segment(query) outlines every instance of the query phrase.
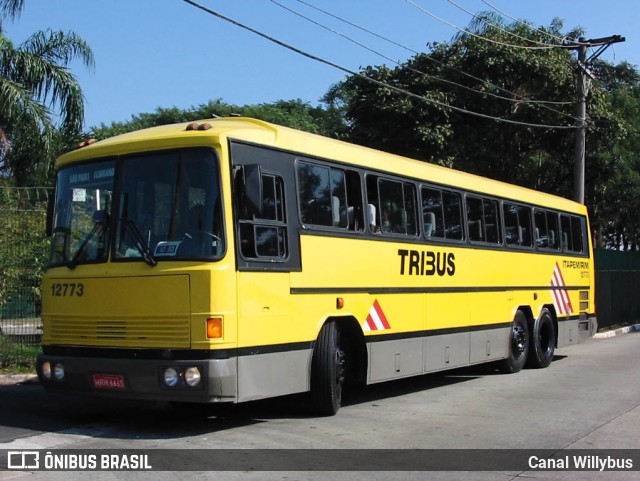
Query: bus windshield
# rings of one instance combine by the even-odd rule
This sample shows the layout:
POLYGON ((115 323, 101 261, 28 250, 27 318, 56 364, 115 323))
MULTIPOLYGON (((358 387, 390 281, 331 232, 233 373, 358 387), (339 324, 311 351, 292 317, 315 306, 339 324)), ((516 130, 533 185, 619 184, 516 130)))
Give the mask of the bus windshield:
POLYGON ((163 152, 83 164, 61 169, 58 175, 52 223, 52 264, 65 264, 71 268, 84 263, 105 262, 110 258, 115 261, 143 261, 154 266, 158 261, 194 259, 211 260, 220 259, 224 250, 221 198, 216 157, 212 151, 205 149, 187 149, 179 151, 163 152))

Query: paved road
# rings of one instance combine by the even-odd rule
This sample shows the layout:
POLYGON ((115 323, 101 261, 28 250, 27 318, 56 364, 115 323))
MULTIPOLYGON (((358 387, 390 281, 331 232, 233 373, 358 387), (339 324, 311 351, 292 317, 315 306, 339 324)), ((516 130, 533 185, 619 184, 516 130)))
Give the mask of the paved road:
MULTIPOLYGON (((46 394, 37 383, 0 385, 0 449, 148 449, 340 449, 554 449, 640 449, 640 332, 593 341, 559 350, 551 366, 544 370, 526 370, 514 375, 501 375, 485 366, 371 386, 348 396, 345 405, 334 418, 314 418, 296 397, 252 403, 221 412, 189 409, 129 402, 111 403, 46 394)), ((521 479, 552 480, 611 479, 616 480, 640 479, 640 472, 559 472, 521 471, 449 472, 256 472, 179 473, 179 479, 249 480, 274 479, 352 480, 369 479, 392 480, 454 479, 503 480, 521 479)), ((66 480, 86 478, 86 473, 0 471, 0 479, 66 480)), ((174 480, 177 473, 163 472, 143 473, 95 472, 90 474, 93 480, 131 479, 174 480)), ((184 464, 185 451, 176 451, 176 465, 184 464)), ((295 457, 296 451, 277 451, 277 455, 295 457)), ((327 466, 331 466, 332 458, 326 457, 327 466)))

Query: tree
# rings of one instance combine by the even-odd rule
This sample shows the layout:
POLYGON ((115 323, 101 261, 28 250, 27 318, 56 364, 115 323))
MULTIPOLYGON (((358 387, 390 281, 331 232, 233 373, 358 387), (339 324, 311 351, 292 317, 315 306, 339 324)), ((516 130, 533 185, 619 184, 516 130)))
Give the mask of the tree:
POLYGON ((25 185, 35 174, 46 175, 52 160, 52 143, 55 135, 74 136, 80 132, 83 124, 84 106, 81 89, 76 78, 66 67, 74 60, 79 59, 90 69, 95 61, 90 48, 76 33, 49 30, 36 32, 17 48, 6 36, 1 22, 6 19, 13 20, 21 13, 25 0, 0 0, 0 169, 6 174, 12 175, 18 185, 25 185), (56 115, 59 119, 58 124, 53 120, 56 115))
POLYGON ((640 242, 640 160, 637 154, 640 150, 640 75, 637 68, 625 62, 615 66, 605 62, 599 62, 594 67, 599 93, 605 100, 606 120, 603 114, 597 120, 596 127, 589 131, 587 137, 587 159, 591 165, 586 182, 593 212, 593 223, 598 245, 617 250, 640 250, 640 242), (608 129, 605 120, 610 124, 608 129))
MULTIPOLYGON (((383 66, 366 68, 358 75, 349 77, 329 90, 325 101, 342 110, 346 119, 344 137, 354 142, 567 197, 572 197, 575 135, 575 78, 570 65, 575 65, 575 53, 567 48, 531 48, 550 44, 563 37, 561 20, 554 20, 547 28, 537 28, 522 22, 506 24, 495 14, 479 14, 466 31, 447 43, 428 45, 428 51, 417 55, 393 69, 383 66), (411 95, 401 94, 398 90, 409 91, 411 95), (376 84, 362 76, 374 79, 376 84)), ((587 200, 601 246, 612 226, 611 197, 619 186, 629 184, 636 175, 626 175, 622 184, 622 171, 633 172, 636 166, 630 162, 631 141, 622 142, 630 128, 623 119, 629 118, 630 113, 622 111, 622 105, 630 105, 622 97, 636 98, 629 85, 637 85, 638 73, 625 69, 614 69, 601 62, 601 70, 609 73, 607 77, 594 83, 588 100, 589 128, 587 139, 587 200)), ((626 204, 630 215, 639 207, 630 197, 619 201, 626 204)), ((576 30, 566 36, 577 36, 583 33, 576 30)))
POLYGON ((201 105, 187 109, 171 108, 159 108, 153 113, 143 113, 132 116, 131 120, 126 122, 114 122, 109 125, 104 124, 91 128, 89 135, 99 140, 135 130, 161 125, 190 121, 215 117, 243 116, 252 117, 282 125, 327 136, 336 137, 342 123, 340 113, 334 110, 320 107, 314 107, 301 100, 280 100, 273 103, 253 105, 239 106, 225 103, 220 98, 201 105))
POLYGON ((345 107, 349 138, 360 143, 477 173, 508 181, 530 185, 532 178, 536 186, 553 190, 556 186, 546 185, 550 180, 540 176, 547 169, 540 169, 540 162, 549 162, 557 157, 555 150, 562 152, 564 160, 568 160, 564 147, 573 137, 570 129, 541 129, 521 124, 573 125, 572 106, 558 107, 536 101, 571 103, 575 95, 572 72, 566 67, 572 55, 567 49, 546 50, 523 48, 538 45, 531 42, 549 42, 549 35, 557 35, 558 23, 542 31, 520 23, 506 25, 495 15, 480 15, 467 29, 450 43, 428 45, 429 51, 417 55, 392 70, 385 66, 366 68, 362 74, 424 98, 409 97, 378 84, 373 84, 360 76, 350 77, 330 91, 329 103, 337 98, 345 107), (489 118, 502 119, 520 124, 496 121, 489 118), (463 111, 481 113, 483 118, 463 111))

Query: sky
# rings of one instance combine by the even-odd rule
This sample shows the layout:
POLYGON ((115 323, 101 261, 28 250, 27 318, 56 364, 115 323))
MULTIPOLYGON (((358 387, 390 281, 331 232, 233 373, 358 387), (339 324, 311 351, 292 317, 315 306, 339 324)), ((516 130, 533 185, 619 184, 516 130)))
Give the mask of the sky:
MULTIPOLYGON (((89 44, 95 56, 95 69, 89 70, 77 62, 69 67, 78 79, 85 95, 85 128, 130 120, 132 116, 165 107, 191 108, 216 99, 235 105, 269 103, 282 99, 300 99, 316 106, 331 85, 345 79, 346 72, 302 56, 179 0, 26 0, 24 12, 16 21, 4 23, 5 33, 17 46, 35 31, 49 29, 75 32, 89 44)), ((564 32, 582 26, 588 39, 620 35, 627 39, 603 51, 601 58, 616 63, 625 61, 640 67, 640 43, 637 32, 640 21, 640 3, 636 0, 583 1, 557 0, 303 0, 214 0, 196 0, 206 7, 304 51, 352 71, 371 65, 395 66, 413 56, 412 51, 425 51, 427 43, 449 41, 472 21, 472 14, 487 11, 504 13, 508 22, 518 19, 526 20, 537 26, 548 26, 556 16, 564 21, 564 32), (402 45, 396 46, 314 9, 309 4, 402 45), (297 12, 328 28, 323 28, 289 11, 297 12)))

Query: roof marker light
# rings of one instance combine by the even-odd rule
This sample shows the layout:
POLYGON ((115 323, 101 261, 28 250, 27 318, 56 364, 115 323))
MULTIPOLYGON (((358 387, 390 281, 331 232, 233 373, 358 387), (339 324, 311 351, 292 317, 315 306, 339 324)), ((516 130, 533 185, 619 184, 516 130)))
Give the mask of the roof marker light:
POLYGON ((79 149, 90 145, 96 142, 96 139, 92 138, 85 140, 76 144, 76 149, 79 149))

